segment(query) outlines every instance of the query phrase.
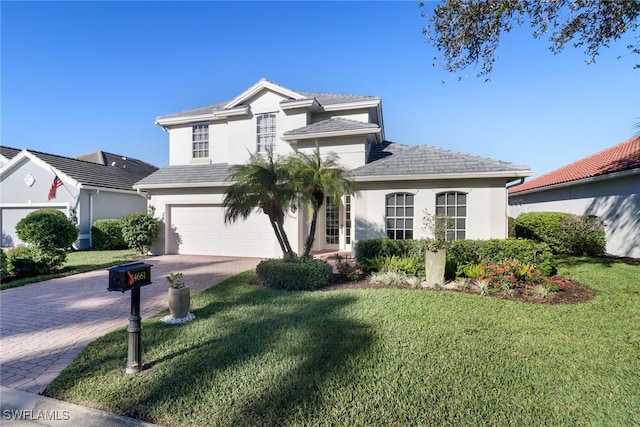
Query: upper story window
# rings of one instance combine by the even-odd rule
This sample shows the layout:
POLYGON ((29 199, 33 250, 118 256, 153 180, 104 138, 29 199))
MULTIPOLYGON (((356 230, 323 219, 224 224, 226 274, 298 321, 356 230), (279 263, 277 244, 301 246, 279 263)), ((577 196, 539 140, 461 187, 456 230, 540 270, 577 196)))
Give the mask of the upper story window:
POLYGON ((466 235, 467 197, 467 193, 457 192, 446 192, 436 194, 436 216, 446 216, 445 239, 451 241, 465 239, 466 235))
POLYGON ((192 127, 192 159, 209 158, 209 124, 198 124, 193 126, 192 127))
POLYGON ((386 195, 386 233, 389 238, 400 240, 413 238, 414 195, 407 193, 394 193, 386 195))
POLYGON ((273 151, 275 147, 276 129, 276 118, 275 114, 270 113, 268 114, 261 114, 257 116, 256 126, 257 144, 257 153, 265 153, 269 151, 273 151))

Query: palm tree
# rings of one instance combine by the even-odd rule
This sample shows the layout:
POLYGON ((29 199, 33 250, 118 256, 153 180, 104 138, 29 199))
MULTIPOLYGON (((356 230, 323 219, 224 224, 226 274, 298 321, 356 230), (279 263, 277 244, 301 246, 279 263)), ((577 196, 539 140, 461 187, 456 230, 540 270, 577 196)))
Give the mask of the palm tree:
POLYGON ((299 152, 288 160, 293 178, 293 184, 299 200, 307 204, 311 215, 311 220, 309 234, 305 242, 304 257, 309 257, 315 238, 318 214, 324 202, 325 196, 331 197, 336 205, 343 195, 352 195, 356 193, 356 184, 350 171, 339 164, 339 156, 331 151, 323 160, 317 143, 315 149, 311 154, 299 152))
POLYGON ((223 203, 225 210, 225 223, 235 222, 240 218, 245 219, 257 208, 261 209, 268 217, 284 255, 289 260, 294 260, 295 256, 283 226, 286 213, 290 210, 295 209, 296 194, 292 186, 290 173, 286 163, 279 157, 274 160, 273 153, 269 152, 266 158, 259 154, 253 154, 246 164, 232 166, 227 180, 233 182, 226 190, 223 203))

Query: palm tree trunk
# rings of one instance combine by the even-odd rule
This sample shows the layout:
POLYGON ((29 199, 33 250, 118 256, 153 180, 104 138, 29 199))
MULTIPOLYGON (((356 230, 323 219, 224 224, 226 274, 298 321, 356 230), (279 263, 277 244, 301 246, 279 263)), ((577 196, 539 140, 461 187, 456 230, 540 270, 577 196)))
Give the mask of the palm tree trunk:
POLYGON ((283 253, 283 255, 288 256, 287 251, 287 249, 281 236, 280 231, 276 222, 270 215, 269 219, 280 246, 283 253))
POLYGON ((288 238, 284 229, 283 222, 281 221, 277 221, 277 225, 279 229, 280 235, 285 246, 286 250, 285 254, 290 261, 293 261, 294 257, 294 253, 290 245, 288 238))
POLYGON ((308 257, 312 249, 315 239, 316 230, 317 226, 317 221, 319 208, 314 208, 312 215, 312 219, 311 221, 309 234, 306 240, 305 245, 305 249, 303 257, 308 257))

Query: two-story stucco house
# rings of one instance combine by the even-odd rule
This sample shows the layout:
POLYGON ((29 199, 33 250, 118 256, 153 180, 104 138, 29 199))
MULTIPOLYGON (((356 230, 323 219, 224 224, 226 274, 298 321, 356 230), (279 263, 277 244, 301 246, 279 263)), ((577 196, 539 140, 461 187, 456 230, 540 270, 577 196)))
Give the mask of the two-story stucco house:
MULTIPOLYGON (((447 231, 450 239, 473 239, 504 238, 507 234, 507 183, 533 174, 528 167, 459 153, 424 145, 410 146, 387 141, 385 137, 381 98, 375 97, 293 91, 263 79, 232 100, 204 107, 158 117, 156 122, 169 133, 170 164, 137 183, 134 187, 148 193, 151 204, 166 225, 155 250, 159 253, 202 254, 265 257, 278 257, 282 255, 266 215, 257 213, 235 224, 225 224, 223 202, 230 165, 246 163, 251 153, 266 153, 269 148, 277 155, 287 155, 298 151, 311 152, 318 144, 321 153, 336 152, 343 164, 352 169, 360 193, 355 197, 346 196, 336 207, 328 198, 320 214, 314 250, 350 251, 358 240, 384 236, 396 239, 428 237, 429 232, 422 229, 423 212, 447 214, 455 219, 455 226, 447 231)), ((308 229, 308 215, 301 209, 287 218, 285 226, 293 248, 301 254, 308 229)))

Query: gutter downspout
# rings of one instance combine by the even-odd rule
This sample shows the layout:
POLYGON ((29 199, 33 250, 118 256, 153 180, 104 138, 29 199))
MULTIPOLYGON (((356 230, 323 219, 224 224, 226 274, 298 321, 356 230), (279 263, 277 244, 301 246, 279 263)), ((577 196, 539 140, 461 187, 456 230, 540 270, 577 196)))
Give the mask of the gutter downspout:
POLYGON ((506 188, 508 190, 513 187, 523 184, 525 181, 525 177, 523 177, 518 180, 520 181, 516 183, 511 185, 507 185, 506 188))
POLYGON ((96 193, 90 192, 89 197, 89 245, 91 249, 93 247, 92 238, 92 227, 94 220, 94 200, 93 200, 95 195, 99 194, 100 190, 96 190, 96 193))

